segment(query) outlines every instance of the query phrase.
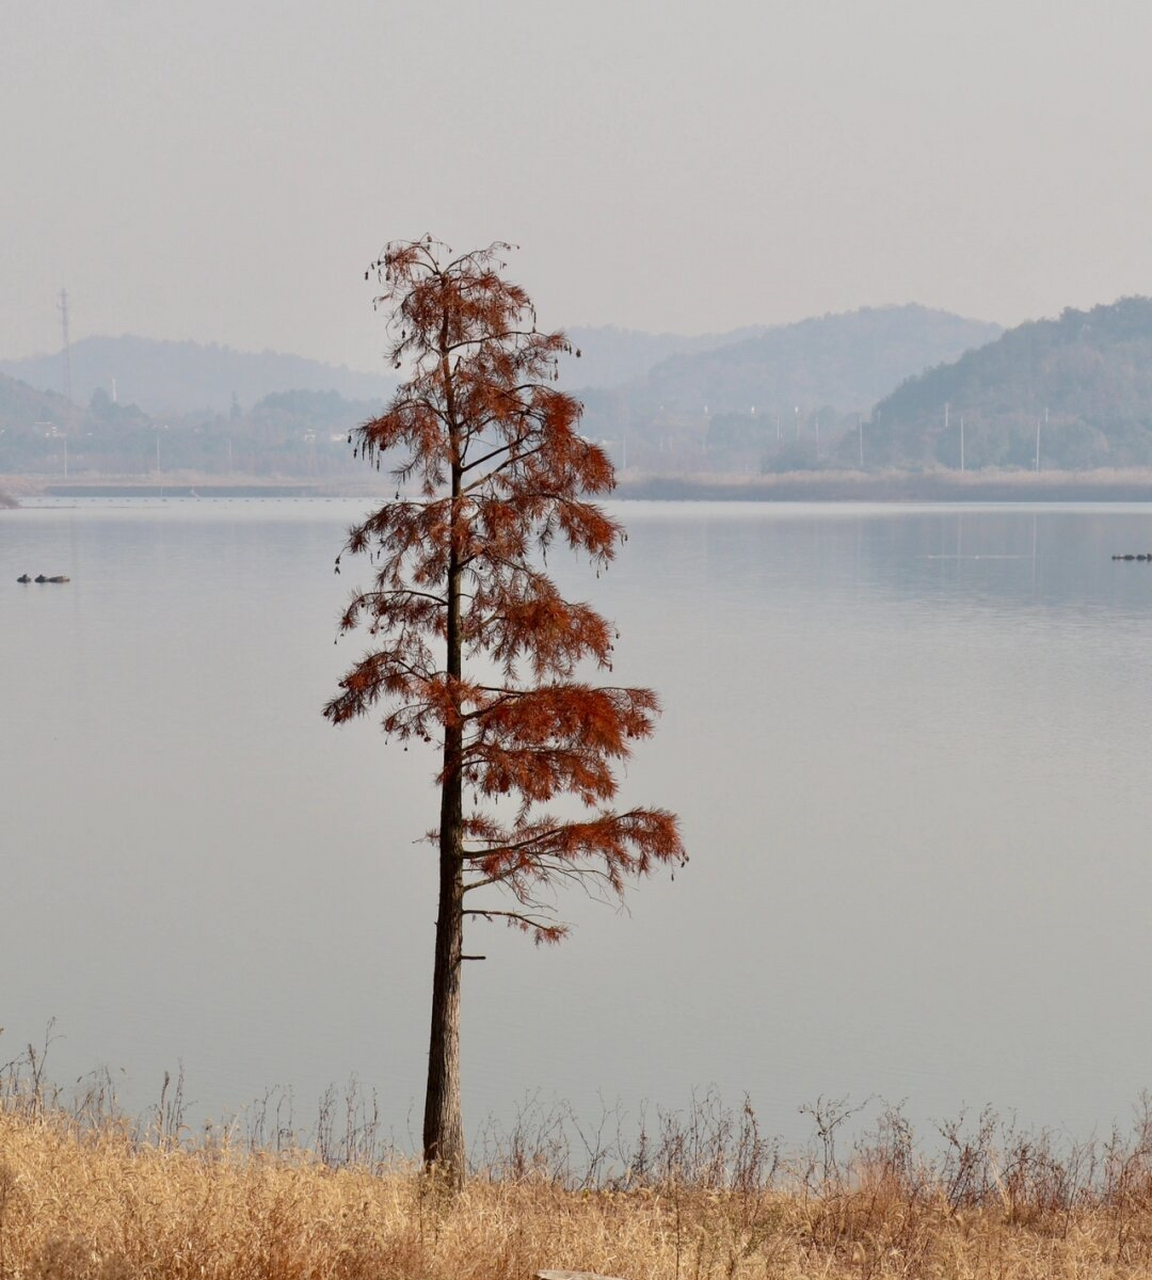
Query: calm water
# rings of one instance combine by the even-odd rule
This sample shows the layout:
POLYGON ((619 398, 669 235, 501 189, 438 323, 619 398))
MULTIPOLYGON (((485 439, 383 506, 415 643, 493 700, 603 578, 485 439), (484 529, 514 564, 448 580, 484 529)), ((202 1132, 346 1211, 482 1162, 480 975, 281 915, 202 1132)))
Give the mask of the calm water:
MULTIPOLYGON (((471 1127, 537 1093, 591 1113, 605 1103, 677 1105, 712 1084, 732 1103, 748 1093, 769 1129, 791 1136, 807 1129, 796 1108, 820 1095, 885 1096, 925 1121, 990 1101, 1025 1120, 1086 1134, 1120 1120, 1152 1078, 1152 771, 1150 767, 1152 566, 1111 562, 1111 553, 1152 549, 1152 507, 991 508, 632 504, 619 508, 631 535, 618 564, 600 580, 573 562, 558 571, 568 590, 593 599, 620 624, 618 676, 657 687, 667 708, 658 734, 634 759, 624 797, 678 808, 693 858, 685 872, 640 886, 626 914, 569 895, 562 904, 578 931, 563 947, 542 951, 500 928, 476 925, 465 991, 465 1106, 471 1127)), ((319 714, 360 642, 335 639, 335 618, 359 567, 331 574, 344 529, 364 503, 259 501, 93 502, 0 513, 0 653, 5 689, 0 755, 0 826, 4 851, 0 1063, 57 1020, 49 1070, 61 1081, 107 1063, 129 1107, 144 1107, 180 1062, 199 1112, 221 1116, 280 1084, 306 1114, 325 1085, 359 1075, 399 1134, 419 1127, 434 906, 432 858, 415 840, 434 820, 430 757, 387 747, 372 724, 331 729, 319 714), (70 586, 17 586, 22 571, 71 574, 70 586)))

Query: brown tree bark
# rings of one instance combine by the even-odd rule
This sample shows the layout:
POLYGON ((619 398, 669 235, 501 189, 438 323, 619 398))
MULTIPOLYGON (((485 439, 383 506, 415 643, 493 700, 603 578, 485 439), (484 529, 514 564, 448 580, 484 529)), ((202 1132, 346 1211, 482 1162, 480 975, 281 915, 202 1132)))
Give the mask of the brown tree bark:
MULTIPOLYGON (((454 1189, 464 1186, 466 1159, 462 1116, 459 1058, 464 886, 463 828, 462 725, 458 722, 445 725, 442 764, 439 848, 439 884, 428 1073, 423 1131, 424 1166, 436 1169, 454 1189)), ((462 481, 454 400, 449 391, 447 407, 453 446, 450 525, 453 531, 446 585, 446 672, 450 680, 459 681, 462 673, 461 606, 461 567, 454 536, 462 481)), ((448 339, 446 322, 441 329, 441 365, 448 375, 448 339)))
POLYGON ((461 803, 458 774, 455 787, 446 784, 442 796, 441 816, 439 908, 436 933, 428 1072, 423 1132, 424 1164, 440 1171, 452 1187, 463 1186, 466 1162, 460 1090, 460 1013, 463 924, 463 866, 460 850, 461 803))

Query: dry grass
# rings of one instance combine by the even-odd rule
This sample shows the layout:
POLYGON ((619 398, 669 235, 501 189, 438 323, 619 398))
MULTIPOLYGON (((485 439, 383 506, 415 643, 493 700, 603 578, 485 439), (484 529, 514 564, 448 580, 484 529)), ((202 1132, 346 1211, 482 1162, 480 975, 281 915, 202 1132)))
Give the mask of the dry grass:
POLYGON ((229 1131, 191 1139, 171 1102, 157 1108, 148 1135, 118 1117, 103 1093, 67 1110, 47 1097, 36 1074, 0 1098, 0 1277, 9 1280, 126 1280, 136 1277, 259 1280, 523 1280, 545 1267, 593 1270, 626 1278, 975 1277, 1144 1277, 1152 1274, 1152 1122, 1146 1107, 1128 1139, 1056 1151, 1045 1135, 1019 1135, 989 1114, 940 1129, 933 1159, 919 1155, 900 1112, 884 1113, 874 1131, 841 1159, 835 1145, 852 1113, 838 1103, 811 1108, 815 1137, 807 1150, 787 1162, 760 1136, 751 1109, 731 1114, 706 1097, 685 1116, 660 1116, 654 1135, 633 1142, 626 1163, 595 1135, 583 1134, 582 1173, 573 1173, 563 1124, 536 1119, 534 1148, 522 1128, 487 1149, 487 1164, 455 1199, 413 1167, 387 1159, 338 1168, 303 1150, 263 1151, 229 1131))

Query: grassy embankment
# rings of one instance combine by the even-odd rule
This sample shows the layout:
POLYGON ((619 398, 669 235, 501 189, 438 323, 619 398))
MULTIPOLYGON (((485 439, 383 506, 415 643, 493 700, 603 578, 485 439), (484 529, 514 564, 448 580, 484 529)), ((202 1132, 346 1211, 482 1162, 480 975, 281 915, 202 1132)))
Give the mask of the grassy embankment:
POLYGON ((588 1269, 629 1279, 726 1280, 828 1278, 996 1277, 1000 1280, 1147 1276, 1152 1273, 1152 1121, 1146 1108, 1133 1137, 1059 1151, 1047 1136, 1016 1134, 990 1117, 940 1130, 933 1159, 920 1154, 901 1115, 889 1112, 845 1160, 838 1157, 834 1139, 847 1113, 835 1105, 815 1109, 816 1138, 808 1150, 789 1160, 761 1138, 751 1112, 727 1113, 707 1101, 685 1117, 660 1117, 654 1136, 634 1142, 626 1161, 601 1149, 599 1135, 585 1131, 580 1173, 574 1173, 554 1123, 540 1124, 534 1145, 518 1132, 489 1155, 458 1198, 446 1198, 410 1163, 373 1154, 347 1164, 292 1147, 276 1152, 241 1137, 236 1126, 192 1136, 163 1102, 145 1133, 91 1098, 66 1110, 36 1088, 8 1089, 0 1103, 0 1277, 16 1280, 525 1280, 540 1268, 588 1269))

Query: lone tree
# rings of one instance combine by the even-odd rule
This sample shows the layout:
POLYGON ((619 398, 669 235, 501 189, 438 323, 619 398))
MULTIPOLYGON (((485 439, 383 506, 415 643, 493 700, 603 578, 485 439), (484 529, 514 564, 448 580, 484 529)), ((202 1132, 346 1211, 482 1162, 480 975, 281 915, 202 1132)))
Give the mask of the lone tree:
POLYGON ((557 354, 571 350, 562 333, 540 333, 527 293, 501 276, 503 243, 459 256, 431 238, 392 243, 370 269, 383 288, 375 303, 390 310, 391 363, 409 374, 384 413, 355 430, 356 451, 377 467, 389 452, 397 495, 350 531, 345 552, 370 554, 374 585, 355 592, 339 623, 343 633, 364 625, 374 645, 350 670, 323 714, 337 724, 381 707, 388 738, 432 742, 439 748, 439 825, 427 835, 440 857, 429 1062, 423 1133, 424 1161, 459 1186, 465 1166, 459 1071, 459 1025, 465 916, 504 920, 542 942, 558 942, 568 929, 556 919, 551 888, 569 879, 623 893, 626 879, 686 859, 674 814, 658 808, 611 809, 618 785, 613 766, 629 757, 632 742, 651 734, 659 702, 649 689, 597 686, 581 677, 581 666, 610 670, 614 631, 589 604, 564 600, 545 570, 547 551, 558 540, 604 567, 624 534, 621 526, 584 497, 611 491, 616 478, 604 450, 577 434, 581 405, 554 387, 557 354), (549 801, 569 797, 563 817, 548 811, 549 801), (504 889, 503 906, 484 894, 504 889))

